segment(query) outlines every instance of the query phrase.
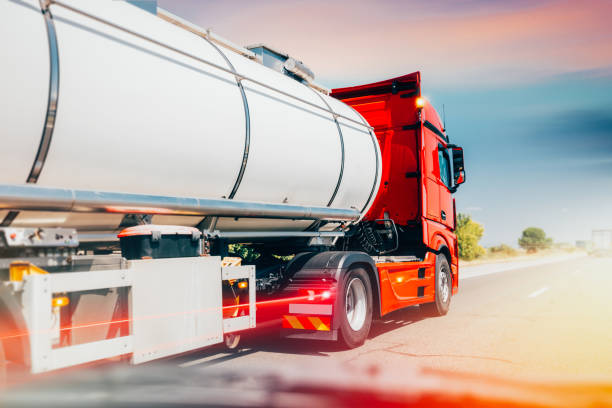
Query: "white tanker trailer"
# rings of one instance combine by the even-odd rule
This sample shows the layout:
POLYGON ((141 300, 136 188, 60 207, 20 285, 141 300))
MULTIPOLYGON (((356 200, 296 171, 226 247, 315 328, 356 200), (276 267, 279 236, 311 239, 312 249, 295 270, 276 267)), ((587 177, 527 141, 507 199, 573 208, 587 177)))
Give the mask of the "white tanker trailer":
MULTIPOLYGON (((363 214, 368 209, 380 181, 380 151, 368 124, 354 109, 310 87, 307 81, 294 79, 224 47, 216 45, 203 30, 200 36, 166 20, 181 24, 176 17, 164 12, 165 20, 122 1, 85 1, 69 0, 49 5, 45 23, 41 24, 39 0, 1 1, 0 5, 3 67, 0 79, 0 117, 3 145, 0 155, 0 184, 30 184, 43 187, 178 197, 192 197, 356 210, 363 214)), ((71 227, 81 230, 116 231, 125 225, 125 214, 88 214, 52 211, 3 211, 0 216, 4 226, 71 227)), ((310 220, 248 219, 239 217, 219 219, 177 216, 168 211, 168 215, 153 215, 151 223, 208 226, 212 220, 217 231, 304 230, 314 223, 310 220)))
POLYGON ((0 384, 8 367, 21 367, 36 373, 124 355, 136 364, 223 342, 235 349, 241 331, 254 328, 261 319, 278 323, 287 337, 340 341, 352 348, 365 342, 373 319, 406 306, 421 305, 427 314, 444 315, 458 286, 457 240, 454 231, 454 192, 465 179, 462 148, 450 144, 435 110, 421 97, 419 72, 376 83, 334 90, 331 95, 313 82, 313 73, 303 63, 267 47, 242 48, 163 10, 146 11, 127 2, 111 0, 0 0, 0 225, 0 384))

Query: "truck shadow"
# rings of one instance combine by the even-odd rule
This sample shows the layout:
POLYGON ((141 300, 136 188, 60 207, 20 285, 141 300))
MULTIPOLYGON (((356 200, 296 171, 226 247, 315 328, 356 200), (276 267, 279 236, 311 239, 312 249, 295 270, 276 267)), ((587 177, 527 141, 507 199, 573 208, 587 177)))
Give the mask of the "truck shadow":
MULTIPOLYGON (((196 365, 209 366, 219 364, 260 352, 321 357, 330 357, 337 353, 349 351, 340 342, 333 342, 313 340, 284 338, 279 335, 280 323, 275 321, 262 324, 259 328, 244 334, 238 350, 231 352, 220 345, 213 346, 194 353, 189 353, 183 357, 172 358, 179 363, 183 363, 200 359, 204 360, 196 365)), ((402 328, 422 320, 426 318, 417 306, 405 308, 388 314, 381 319, 373 321, 368 339, 372 340, 388 332, 402 328)))
MULTIPOLYGON (((312 340, 281 338, 278 334, 278 329, 270 328, 264 331, 256 332, 244 338, 243 347, 250 350, 255 349, 259 351, 288 354, 301 355, 307 355, 327 357, 334 353, 348 350, 338 342, 312 340)), ((413 324, 426 318, 420 310, 418 306, 414 306, 392 312, 385 316, 381 319, 373 321, 371 329, 368 337, 369 341, 388 332, 413 324)))
POLYGON ((372 325, 368 339, 373 339, 388 332, 413 324, 426 318, 418 306, 413 306, 402 309, 389 313, 379 320, 375 320, 372 325))

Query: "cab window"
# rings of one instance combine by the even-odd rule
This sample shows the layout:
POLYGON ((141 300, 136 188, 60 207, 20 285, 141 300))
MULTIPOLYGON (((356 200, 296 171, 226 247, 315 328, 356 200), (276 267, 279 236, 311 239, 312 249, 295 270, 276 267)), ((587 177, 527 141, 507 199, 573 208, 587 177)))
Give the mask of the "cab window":
POLYGON ((442 145, 438 145, 438 154, 440 174, 440 179, 445 186, 450 189, 451 187, 450 159, 447 150, 442 145))

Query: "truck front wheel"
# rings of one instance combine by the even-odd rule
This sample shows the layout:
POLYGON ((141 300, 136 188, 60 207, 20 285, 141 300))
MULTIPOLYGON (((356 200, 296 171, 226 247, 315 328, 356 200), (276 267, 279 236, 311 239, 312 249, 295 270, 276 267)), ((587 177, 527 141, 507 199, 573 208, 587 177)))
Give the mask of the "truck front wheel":
POLYGON ((338 294, 337 303, 337 307, 339 318, 339 330, 340 340, 347 348, 354 348, 363 344, 369 333, 372 320, 372 291, 370 282, 366 271, 362 268, 355 268, 350 270, 345 274, 342 287, 342 291, 338 294))
POLYGON ((445 255, 439 253, 436 258, 435 285, 435 289, 434 302, 420 305, 421 310, 428 316, 442 316, 447 314, 449 309, 452 290, 452 281, 449 263, 445 255))

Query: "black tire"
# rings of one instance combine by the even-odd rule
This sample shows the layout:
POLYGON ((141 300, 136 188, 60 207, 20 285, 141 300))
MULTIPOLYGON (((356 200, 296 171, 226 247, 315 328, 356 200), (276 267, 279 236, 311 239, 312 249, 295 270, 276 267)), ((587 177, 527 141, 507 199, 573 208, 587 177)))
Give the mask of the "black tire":
POLYGON ((428 316, 442 316, 447 314, 449 309, 452 291, 452 279, 450 266, 445 255, 439 253, 436 258, 435 285, 435 302, 423 304, 420 307, 424 314, 428 316), (445 284, 447 288, 446 294, 442 288, 445 284))
POLYGON ((371 327, 372 319, 373 299, 370 281, 366 270, 362 268, 355 268, 348 271, 343 278, 341 288, 341 293, 339 293, 336 302, 336 310, 338 314, 339 330, 339 341, 348 348, 354 348, 363 344, 368 336, 371 327))

